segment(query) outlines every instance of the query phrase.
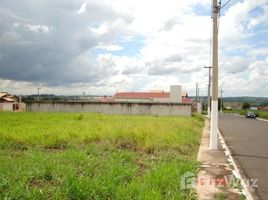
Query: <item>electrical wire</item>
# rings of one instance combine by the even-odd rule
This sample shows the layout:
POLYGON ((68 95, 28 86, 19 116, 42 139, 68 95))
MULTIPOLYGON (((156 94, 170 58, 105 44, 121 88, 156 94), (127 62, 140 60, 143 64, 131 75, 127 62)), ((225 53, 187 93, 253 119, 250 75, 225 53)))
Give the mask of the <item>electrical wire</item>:
POLYGON ((232 1, 233 0, 228 0, 224 5, 219 7, 219 9, 221 9, 225 7, 228 3, 232 1))
MULTIPOLYGON (((219 16, 217 20, 217 34, 219 34, 220 19, 221 17, 221 9, 225 7, 226 5, 232 1, 233 0, 229 0, 224 4, 222 6, 222 0, 219 0, 219 3, 216 9, 217 9, 218 15, 219 16)), ((211 67, 212 64, 212 59, 211 61, 212 57, 212 33, 211 31, 210 40, 210 52, 209 61, 211 67)), ((211 18, 213 18, 213 13, 215 8, 211 7, 211 18)))

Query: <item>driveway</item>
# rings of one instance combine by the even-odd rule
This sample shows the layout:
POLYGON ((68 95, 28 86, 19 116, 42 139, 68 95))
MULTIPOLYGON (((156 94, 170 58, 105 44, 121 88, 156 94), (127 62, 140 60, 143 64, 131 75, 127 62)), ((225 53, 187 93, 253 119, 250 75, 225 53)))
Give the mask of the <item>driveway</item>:
POLYGON ((219 117, 219 129, 223 136, 226 141, 227 145, 230 146, 234 159, 236 160, 244 172, 247 177, 251 179, 258 179, 258 185, 257 192, 262 200, 268 200, 268 122, 265 122, 252 119, 247 119, 241 116, 237 116, 233 114, 220 114, 219 117))

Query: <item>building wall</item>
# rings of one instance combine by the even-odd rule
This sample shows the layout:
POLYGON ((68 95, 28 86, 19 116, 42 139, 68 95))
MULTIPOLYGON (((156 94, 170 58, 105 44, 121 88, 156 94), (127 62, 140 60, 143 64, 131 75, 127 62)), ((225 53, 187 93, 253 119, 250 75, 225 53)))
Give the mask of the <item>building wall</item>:
POLYGON ((0 111, 25 111, 26 109, 26 104, 24 103, 17 103, 9 102, 11 103, 5 102, 7 103, 0 103, 0 111))
POLYGON ((182 91, 182 87, 179 85, 171 85, 170 88, 170 102, 177 102, 181 103, 182 101, 182 97, 181 95, 182 91))
POLYGON ((134 102, 77 102, 55 103, 57 102, 51 103, 42 102, 38 103, 28 103, 25 109, 29 112, 91 112, 109 114, 137 115, 147 115, 168 116, 170 115, 175 116, 191 116, 192 112, 190 104, 168 103, 142 102, 138 103, 134 102))
POLYGON ((13 111, 13 103, 0 103, 0 111, 13 111))

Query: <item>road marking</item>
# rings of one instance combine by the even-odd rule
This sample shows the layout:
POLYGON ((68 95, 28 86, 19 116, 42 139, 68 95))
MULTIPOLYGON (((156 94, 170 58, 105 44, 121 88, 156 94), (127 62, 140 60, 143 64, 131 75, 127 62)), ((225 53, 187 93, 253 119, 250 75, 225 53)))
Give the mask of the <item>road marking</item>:
POLYGON ((242 192, 246 197, 249 200, 255 200, 254 196, 248 187, 246 182, 244 181, 246 180, 245 177, 242 177, 241 172, 234 159, 232 155, 231 156, 231 151, 229 147, 227 146, 226 142, 223 137, 219 130, 218 129, 218 133, 220 141, 222 145, 223 149, 225 149, 225 154, 230 158, 228 159, 234 167, 233 174, 240 179, 242 186, 243 187, 242 192))

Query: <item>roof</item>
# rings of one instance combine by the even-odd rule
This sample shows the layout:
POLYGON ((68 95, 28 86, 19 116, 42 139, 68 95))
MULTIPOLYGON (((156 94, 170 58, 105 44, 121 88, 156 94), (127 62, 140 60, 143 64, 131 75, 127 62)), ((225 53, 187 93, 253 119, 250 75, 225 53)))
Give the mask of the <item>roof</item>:
POLYGON ((156 92, 120 92, 116 93, 113 97, 113 98, 128 99, 143 99, 160 98, 168 98, 170 97, 170 93, 168 92, 160 92, 162 93, 156 92))
POLYGON ((7 95, 7 93, 0 93, 0 98, 7 95))
POLYGON ((17 101, 17 97, 13 96, 14 95, 9 94, 6 92, 0 92, 0 99, 2 103, 3 101, 6 102, 13 102, 17 101))
MULTIPOLYGON (((113 97, 113 99, 145 99, 162 98, 168 98, 170 97, 170 93, 168 92, 117 92, 113 97)), ((183 97, 182 98, 182 103, 193 103, 192 99, 191 98, 183 97)))
POLYGON ((191 98, 183 97, 182 99, 182 103, 193 103, 193 100, 191 98))
POLYGON ((1 98, 9 102, 14 102, 14 100, 8 97, 5 97, 1 98))

